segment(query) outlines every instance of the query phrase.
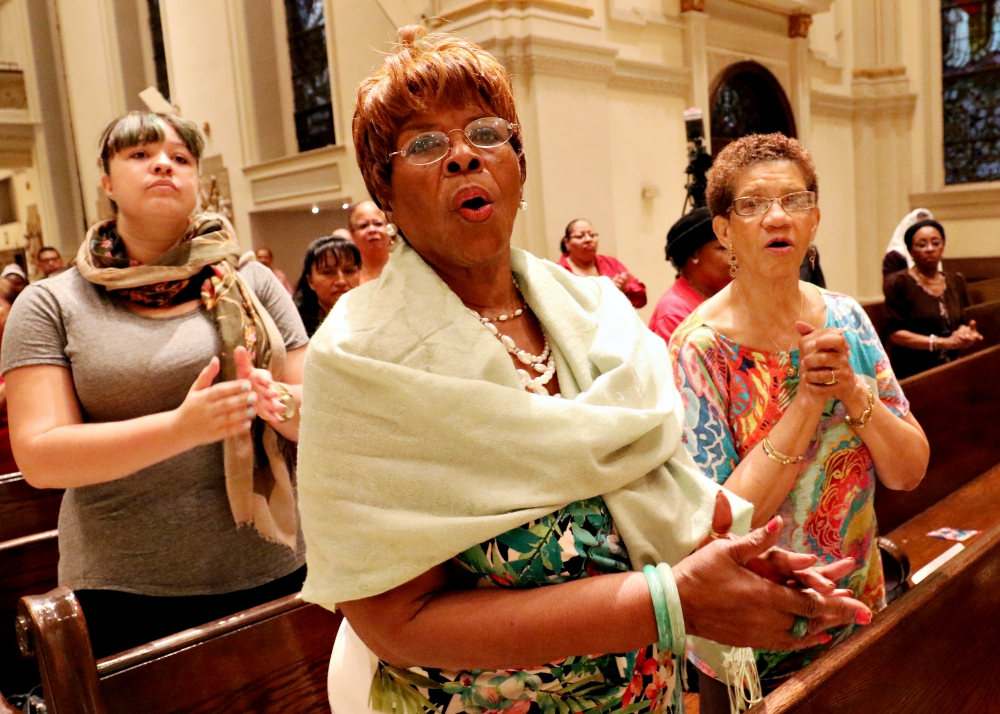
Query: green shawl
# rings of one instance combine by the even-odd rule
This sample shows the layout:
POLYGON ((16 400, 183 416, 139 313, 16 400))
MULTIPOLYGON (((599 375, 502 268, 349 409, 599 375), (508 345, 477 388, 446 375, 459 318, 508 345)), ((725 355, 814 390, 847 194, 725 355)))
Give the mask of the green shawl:
MULTIPOLYGON (((508 353, 415 251, 403 244, 379 279, 345 294, 311 341, 306 360, 298 468, 299 509, 307 548, 308 573, 302 596, 332 610, 340 602, 377 595, 404 583, 472 546, 576 501, 602 494, 636 569, 657 561, 674 564, 694 550, 709 528, 718 486, 699 472, 681 442, 683 411, 663 340, 647 330, 623 295, 606 279, 583 279, 518 249, 511 249, 512 269, 526 301, 545 328, 556 359, 562 398, 541 397, 523 391, 508 353)), ((729 493, 737 533, 748 531, 751 506, 729 493)))

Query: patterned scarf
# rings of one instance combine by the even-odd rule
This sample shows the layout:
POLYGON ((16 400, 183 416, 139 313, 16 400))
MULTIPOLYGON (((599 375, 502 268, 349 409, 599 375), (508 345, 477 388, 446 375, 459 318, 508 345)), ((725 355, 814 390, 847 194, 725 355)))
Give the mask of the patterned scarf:
MULTIPOLYGON (((269 369, 276 380, 281 378, 285 357, 284 344, 277 327, 238 272, 239 265, 253 253, 242 260, 232 227, 224 217, 209 212, 194 217, 182 241, 148 266, 130 259, 113 219, 93 226, 77 254, 77 268, 86 280, 105 287, 111 295, 149 307, 164 307, 199 298, 218 329, 224 349, 220 357, 220 381, 236 379, 234 352, 239 345, 246 348, 255 367, 269 369)), ((236 525, 253 524, 263 538, 296 548, 297 516, 284 439, 262 420, 256 419, 250 432, 227 438, 223 444, 227 493, 236 525)))

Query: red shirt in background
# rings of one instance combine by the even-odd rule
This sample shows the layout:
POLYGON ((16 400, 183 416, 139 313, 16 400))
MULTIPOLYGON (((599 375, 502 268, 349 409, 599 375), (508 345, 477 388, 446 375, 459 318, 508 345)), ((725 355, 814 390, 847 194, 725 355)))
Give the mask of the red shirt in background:
POLYGON ((680 323, 706 299, 682 277, 678 277, 672 286, 663 295, 657 303, 649 323, 649 328, 669 343, 671 335, 680 323))
MULTIPOLYGON (((625 265, 614 257, 598 254, 595 258, 596 266, 600 275, 612 278, 624 272, 629 272, 625 265)), ((627 283, 623 292, 635 309, 646 305, 647 301, 645 285, 632 276, 627 283)), ((563 254, 558 261, 559 265, 572 272, 568 259, 568 254, 563 254)))

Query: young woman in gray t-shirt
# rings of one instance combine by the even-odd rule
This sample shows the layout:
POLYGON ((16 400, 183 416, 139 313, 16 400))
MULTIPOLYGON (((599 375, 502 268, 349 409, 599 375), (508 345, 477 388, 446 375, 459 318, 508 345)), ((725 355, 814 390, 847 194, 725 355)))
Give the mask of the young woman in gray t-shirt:
POLYGON ((12 311, 3 343, 2 367, 7 386, 13 451, 26 480, 37 488, 66 488, 59 519, 59 583, 75 589, 86 616, 96 656, 101 657, 299 590, 304 576, 304 556, 284 443, 297 440, 303 359, 308 339, 290 297, 265 267, 242 260, 228 220, 207 214, 192 217, 199 194, 198 162, 204 143, 194 123, 172 116, 135 111, 111 123, 101 139, 102 183, 117 216, 90 229, 72 270, 26 288, 12 311))

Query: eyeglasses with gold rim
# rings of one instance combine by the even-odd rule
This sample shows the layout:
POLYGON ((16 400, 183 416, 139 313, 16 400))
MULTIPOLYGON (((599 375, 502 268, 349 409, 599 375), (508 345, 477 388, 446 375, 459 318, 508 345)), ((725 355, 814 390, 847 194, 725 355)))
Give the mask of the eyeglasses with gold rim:
POLYGON ((389 161, 398 155, 412 165, 428 165, 444 159, 449 154, 451 143, 448 135, 455 131, 463 131, 469 144, 484 149, 493 149, 510 142, 518 126, 498 117, 484 117, 471 122, 462 130, 454 129, 450 132, 433 131, 419 134, 411 139, 399 150, 388 154, 389 161))
POLYGON ((745 196, 734 199, 729 210, 741 216, 752 216, 766 214, 775 201, 787 212, 808 210, 815 207, 817 203, 817 194, 813 191, 800 191, 787 194, 780 197, 774 198, 759 196, 745 196))

